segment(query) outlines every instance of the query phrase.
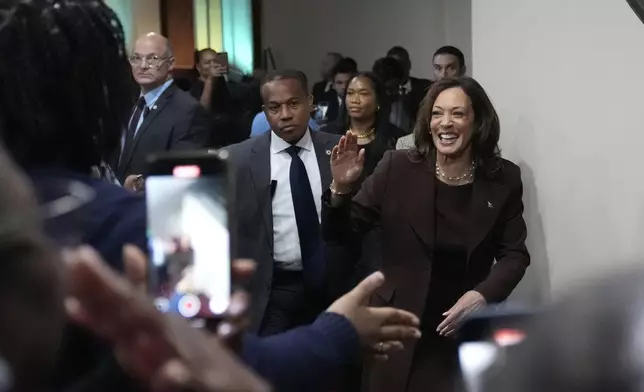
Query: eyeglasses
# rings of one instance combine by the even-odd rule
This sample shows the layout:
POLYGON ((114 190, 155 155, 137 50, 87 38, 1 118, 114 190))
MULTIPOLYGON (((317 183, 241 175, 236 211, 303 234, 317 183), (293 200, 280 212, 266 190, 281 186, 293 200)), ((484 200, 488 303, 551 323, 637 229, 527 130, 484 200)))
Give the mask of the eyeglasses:
POLYGON ((129 57, 130 63, 135 66, 139 66, 142 65, 144 60, 149 66, 153 67, 157 67, 161 65, 165 60, 172 58, 172 56, 161 57, 156 55, 151 55, 143 57, 138 55, 133 55, 129 57))

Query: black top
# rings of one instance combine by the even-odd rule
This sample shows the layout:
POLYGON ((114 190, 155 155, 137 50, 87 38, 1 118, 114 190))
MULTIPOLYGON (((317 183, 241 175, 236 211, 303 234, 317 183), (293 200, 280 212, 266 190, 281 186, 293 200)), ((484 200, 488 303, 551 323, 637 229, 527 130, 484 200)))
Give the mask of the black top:
POLYGON ((436 235, 435 250, 433 254, 430 284, 423 321, 423 329, 434 334, 437 327, 444 318, 443 313, 452 307, 465 291, 465 278, 467 258, 467 251, 466 242, 468 234, 469 218, 469 207, 472 195, 473 184, 458 186, 450 186, 436 179, 435 215, 436 235))

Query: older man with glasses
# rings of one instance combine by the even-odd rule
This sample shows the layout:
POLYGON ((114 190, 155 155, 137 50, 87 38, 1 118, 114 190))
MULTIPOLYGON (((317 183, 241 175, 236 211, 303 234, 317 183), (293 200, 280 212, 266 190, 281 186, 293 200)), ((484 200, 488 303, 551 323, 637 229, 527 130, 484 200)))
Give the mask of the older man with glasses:
POLYGON ((196 100, 187 93, 175 86, 172 74, 175 64, 172 48, 168 40, 157 33, 148 33, 137 40, 129 59, 134 79, 140 87, 140 93, 122 136, 120 149, 113 154, 111 164, 119 181, 126 184, 131 183, 132 179, 145 174, 147 156, 160 152, 174 150, 189 150, 207 148, 212 137, 209 117, 196 100))

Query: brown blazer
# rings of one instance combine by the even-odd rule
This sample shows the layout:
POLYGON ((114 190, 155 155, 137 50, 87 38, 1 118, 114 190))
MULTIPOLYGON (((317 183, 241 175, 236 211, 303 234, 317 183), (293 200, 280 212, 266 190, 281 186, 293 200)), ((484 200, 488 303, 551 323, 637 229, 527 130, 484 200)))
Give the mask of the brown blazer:
MULTIPOLYGON (((360 191, 351 202, 335 208, 329 205, 329 193, 325 193, 322 222, 325 239, 334 242, 354 243, 355 237, 379 224, 382 231, 383 272, 387 280, 372 299, 372 304, 393 306, 413 312, 420 317, 424 311, 432 265, 430 253, 434 246, 435 162, 430 158, 416 159, 411 150, 387 151, 372 176, 366 179, 360 191)), ((470 210, 471 226, 468 241, 468 256, 464 287, 480 292, 490 304, 505 300, 522 278, 531 260, 525 245, 526 227, 523 217, 522 186, 519 166, 503 159, 501 168, 492 179, 481 175, 475 178, 470 210)), ((391 355, 389 361, 372 374, 371 391, 405 391, 414 352, 414 344, 407 344, 403 352, 391 355)))

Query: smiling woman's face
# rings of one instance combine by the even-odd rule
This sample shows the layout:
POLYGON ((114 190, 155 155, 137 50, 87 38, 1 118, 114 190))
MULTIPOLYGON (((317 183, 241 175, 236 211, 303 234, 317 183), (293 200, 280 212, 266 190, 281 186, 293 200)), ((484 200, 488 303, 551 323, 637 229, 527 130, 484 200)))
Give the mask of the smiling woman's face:
POLYGON ((438 152, 447 157, 454 157, 461 156, 465 151, 469 149, 473 131, 474 115, 472 105, 468 96, 460 87, 454 87, 441 92, 436 99, 432 108, 430 125, 433 142, 438 152))

